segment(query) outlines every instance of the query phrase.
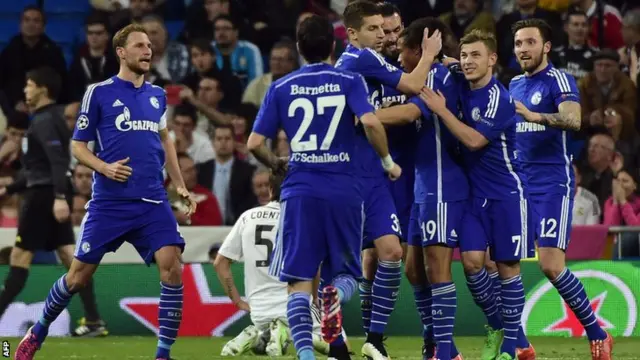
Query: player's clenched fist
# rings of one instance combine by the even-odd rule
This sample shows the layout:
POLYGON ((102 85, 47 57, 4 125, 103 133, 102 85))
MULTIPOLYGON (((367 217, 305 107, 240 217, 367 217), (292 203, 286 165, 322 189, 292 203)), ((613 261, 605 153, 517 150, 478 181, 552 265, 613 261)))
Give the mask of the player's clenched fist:
POLYGON ((178 187, 177 186, 176 191, 178 194, 182 199, 187 207, 185 214, 185 215, 190 216, 194 214, 196 210, 196 206, 197 206, 195 201, 192 197, 191 194, 186 188, 182 187, 178 187))
POLYGON ((402 174, 402 170, 399 165, 395 164, 394 165, 389 171, 388 169, 388 174, 389 178, 393 181, 397 180, 401 175, 402 174))
POLYGON ((132 173, 132 168, 126 165, 130 160, 129 156, 126 158, 107 165, 102 172, 103 175, 110 179, 120 182, 125 182, 132 173))

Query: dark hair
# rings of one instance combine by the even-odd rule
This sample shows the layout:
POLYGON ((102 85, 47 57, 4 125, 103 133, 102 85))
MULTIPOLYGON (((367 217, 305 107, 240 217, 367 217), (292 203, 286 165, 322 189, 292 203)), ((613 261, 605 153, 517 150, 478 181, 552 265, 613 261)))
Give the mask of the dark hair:
POLYGON ((22 112, 16 111, 12 111, 8 116, 7 123, 7 127, 22 130, 28 129, 30 123, 28 114, 22 112))
POLYGON ((580 9, 573 7, 572 7, 563 15, 563 19, 565 23, 568 23, 571 16, 582 16, 586 18, 588 21, 588 16, 585 12, 580 10, 580 9))
POLYGON ((300 25, 297 32, 297 37, 298 47, 305 60, 310 63, 316 63, 321 62, 330 57, 333 51, 335 39, 334 38, 334 30, 332 24, 325 18, 316 15, 312 15, 303 21, 300 25))
POLYGON ((359 29, 362 27, 365 17, 373 16, 377 15, 381 15, 381 7, 375 3, 365 0, 360 0, 347 5, 343 13, 343 19, 344 23, 347 28, 359 29))
POLYGON ((62 84, 61 76, 51 67, 45 66, 28 71, 26 75, 26 80, 30 80, 34 82, 38 87, 44 87, 47 89, 48 95, 47 93, 48 98, 55 101, 58 97, 60 93, 62 84))
POLYGON ((189 47, 189 49, 194 48, 195 48, 203 52, 214 54, 214 50, 211 44, 211 41, 205 38, 197 38, 190 42, 189 47))
POLYGON ((485 44, 489 51, 495 53, 497 50, 497 42, 494 34, 489 32, 484 31, 479 29, 475 29, 465 35, 460 39, 459 46, 460 48, 464 45, 473 43, 477 42, 481 42, 485 44))
MULTIPOLYGON (((443 40, 448 32, 446 24, 439 19, 434 17, 426 17, 415 20, 403 30, 400 36, 403 40, 404 47, 421 50, 421 46, 424 34, 424 29, 428 27, 429 31, 428 34, 429 36, 435 32, 435 30, 440 30, 443 40)), ((442 58, 442 49, 437 58, 442 58)))
POLYGON ((235 109, 232 113, 247 120, 250 124, 255 118, 259 110, 254 104, 250 103, 240 103, 235 109))
POLYGON ((107 20, 101 13, 97 13, 95 12, 93 13, 92 13, 88 16, 87 17, 85 21, 85 28, 86 28, 92 25, 102 25, 108 33, 110 29, 108 21, 107 20))
POLYGON ((291 58, 297 63, 298 61, 298 55, 295 43, 289 40, 290 39, 284 39, 286 40, 281 40, 275 43, 271 49, 271 50, 278 49, 285 49, 289 50, 291 58))
POLYGON ((214 28, 215 26, 215 25, 219 20, 223 20, 227 21, 231 23, 233 28, 236 29, 238 28, 236 22, 234 18, 228 15, 222 14, 218 16, 213 20, 214 28))
POLYGON ((219 124, 221 125, 216 125, 214 129, 213 130, 213 134, 215 138, 216 131, 223 129, 225 129, 231 131, 233 137, 234 131, 234 129, 232 125, 228 124, 219 124))
POLYGON ((130 24, 117 31, 112 40, 114 52, 119 47, 126 47, 129 35, 132 33, 138 32, 143 33, 148 35, 145 29, 142 25, 136 24, 130 24))
POLYGON ((43 23, 46 24, 47 21, 46 16, 44 12, 39 6, 35 5, 29 5, 25 7, 24 6, 21 16, 23 16, 29 11, 35 11, 39 12, 42 18, 43 23))
POLYGON ((177 106, 176 106, 174 110, 174 117, 179 116, 184 116, 189 117, 194 125, 197 123, 197 115, 196 111, 194 107, 188 104, 181 104, 177 106))
POLYGON ((522 29, 527 28, 534 28, 538 29, 542 37, 543 43, 550 42, 552 38, 552 29, 549 24, 545 21, 541 19, 535 18, 520 20, 513 24, 511 28, 513 34, 515 37, 516 32, 522 29))
POLYGON ((283 176, 279 175, 276 175, 271 172, 269 177, 269 181, 272 194, 271 199, 274 201, 278 201, 280 200, 281 192, 281 185, 283 181, 283 176))
POLYGON ((400 10, 399 9, 395 4, 387 2, 383 2, 383 3, 379 5, 380 11, 382 16, 385 17, 393 16, 395 14, 401 14, 400 10))

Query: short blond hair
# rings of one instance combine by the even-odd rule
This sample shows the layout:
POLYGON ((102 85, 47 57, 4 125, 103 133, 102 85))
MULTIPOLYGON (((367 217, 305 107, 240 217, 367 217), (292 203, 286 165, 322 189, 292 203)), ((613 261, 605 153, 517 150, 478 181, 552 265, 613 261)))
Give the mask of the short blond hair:
POLYGON ((138 24, 129 24, 121 29, 114 35, 112 40, 114 52, 118 47, 126 47, 127 42, 128 38, 131 33, 139 32, 148 35, 147 32, 143 26, 138 24))
POLYGON ((495 36, 493 33, 478 29, 474 29, 468 33, 463 36, 460 40, 459 45, 460 50, 463 45, 471 44, 473 43, 480 42, 484 43, 490 52, 495 53, 497 52, 497 41, 495 36))

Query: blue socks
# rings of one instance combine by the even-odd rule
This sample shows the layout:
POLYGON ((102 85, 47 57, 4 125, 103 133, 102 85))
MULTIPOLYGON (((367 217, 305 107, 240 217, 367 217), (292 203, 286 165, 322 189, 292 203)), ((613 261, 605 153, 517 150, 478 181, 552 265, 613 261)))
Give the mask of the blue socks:
POLYGON ((421 321, 423 325, 423 335, 425 342, 432 341, 433 339, 432 317, 431 312, 432 301, 431 288, 429 285, 413 285, 414 296, 416 307, 420 315, 421 321))
POLYGON ((402 275, 401 270, 401 261, 387 261, 379 260, 378 267, 373 284, 372 295, 372 307, 370 331, 372 333, 383 334, 385 330, 389 317, 395 306, 401 282, 402 275))
POLYGON ((35 324, 32 331, 37 337, 39 344, 43 342, 47 335, 49 326, 64 310, 68 305, 74 294, 69 289, 66 283, 66 273, 56 281, 50 291, 46 299, 41 319, 35 324))
POLYGON ((432 284, 432 301, 433 327, 434 337, 437 345, 436 358, 441 359, 450 359, 451 357, 455 317, 457 305, 457 301, 455 284, 451 282, 446 283, 432 284))
POLYGON ((564 300, 569 306, 584 327, 589 340, 602 340, 607 337, 606 333, 600 326, 593 312, 590 301, 587 296, 583 285, 577 277, 566 267, 555 280, 550 281, 556 288, 564 300))
MULTIPOLYGON (((494 294, 497 304, 501 310, 501 291, 502 283, 500 278, 498 272, 494 272, 492 273, 488 273, 493 283, 494 294)), ((518 331, 517 348, 524 349, 529 348, 530 344, 527 338, 521 325, 520 326, 518 331)))
POLYGON ((373 282, 364 278, 359 285, 359 290, 361 309, 364 333, 368 335, 371 321, 372 303, 372 288, 373 282))
POLYGON ((355 292, 358 285, 356 281, 352 276, 346 275, 340 275, 333 280, 333 285, 337 290, 340 301, 340 305, 349 302, 355 292))
POLYGON ((161 289, 158 318, 159 325, 159 329, 156 358, 169 358, 171 347, 176 340, 182 317, 183 299, 183 285, 171 285, 161 281, 161 289))
POLYGON ((311 295, 303 292, 294 292, 289 294, 287 305, 287 316, 295 349, 300 360, 311 360, 315 359, 312 337, 313 323, 311 315, 310 305, 311 295))
POLYGON ((494 285, 486 270, 483 268, 481 271, 475 274, 466 274, 467 282, 468 287, 476 304, 481 308, 487 319, 489 326, 495 330, 503 329, 502 320, 499 311, 500 308, 497 306, 493 289, 494 285))
POLYGON ((525 302, 525 294, 520 274, 511 278, 502 280, 502 315, 504 326, 504 338, 501 347, 501 352, 509 353, 513 357, 515 357, 519 329, 521 328, 521 317, 525 302))

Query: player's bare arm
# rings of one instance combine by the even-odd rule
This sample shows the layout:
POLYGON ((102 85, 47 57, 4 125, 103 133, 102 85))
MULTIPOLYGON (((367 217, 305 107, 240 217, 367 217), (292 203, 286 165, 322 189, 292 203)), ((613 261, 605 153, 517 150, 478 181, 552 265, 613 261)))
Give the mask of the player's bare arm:
POLYGON ((388 125, 395 126, 408 124, 413 122, 418 119, 421 115, 420 109, 414 104, 405 104, 401 105, 398 105, 382 109, 376 110, 375 114, 383 125, 388 125))
POLYGON ((249 137, 247 143, 247 148, 256 158, 260 162, 274 171, 275 174, 282 175, 286 172, 286 159, 278 158, 266 145, 266 137, 255 132, 252 132, 249 137))
POLYGON ((371 144, 378 155, 380 156, 384 170, 388 173, 391 179, 395 180, 401 176, 401 169, 393 160, 389 152, 386 132, 380 120, 372 113, 368 113, 363 115, 360 119, 363 125, 368 140, 371 144))
POLYGON ((571 130, 576 131, 580 130, 581 124, 581 107, 579 103, 574 101, 563 101, 558 107, 558 113, 552 113, 548 114, 542 113, 536 113, 529 110, 525 105, 518 101, 515 101, 516 112, 522 116, 527 121, 566 130, 571 130))
POLYGON ((128 178, 132 174, 133 170, 130 166, 126 165, 130 160, 128 157, 109 164, 103 161, 94 155, 93 151, 88 148, 88 143, 83 141, 71 140, 72 155, 81 163, 112 180, 120 182, 126 182, 128 178))
POLYGON ((215 259, 213 264, 218 278, 226 294, 236 307, 237 306, 240 310, 250 311, 250 307, 241 297, 239 292, 236 287, 231 269, 232 260, 220 254, 218 254, 215 259))
POLYGON ((189 192, 186 188, 179 166, 175 146, 173 140, 170 138, 168 129, 165 128, 159 131, 160 136, 163 148, 165 152, 166 161, 165 168, 179 196, 180 196, 187 206, 187 210, 184 215, 190 216, 194 214, 196 210, 196 203, 189 192))
POLYGON ((432 35, 428 37, 428 29, 425 28, 422 46, 422 53, 421 58, 416 67, 411 73, 403 73, 397 87, 398 90, 407 94, 419 94, 427 79, 432 64, 442 47, 442 41, 441 34, 438 30, 434 31, 432 35))
POLYGON ((436 92, 426 86, 422 91, 420 97, 431 110, 440 117, 445 125, 457 139, 463 143, 467 148, 473 151, 476 151, 481 149, 489 143, 486 137, 476 130, 468 126, 458 119, 454 114, 450 112, 446 105, 446 100, 440 91, 436 92))

